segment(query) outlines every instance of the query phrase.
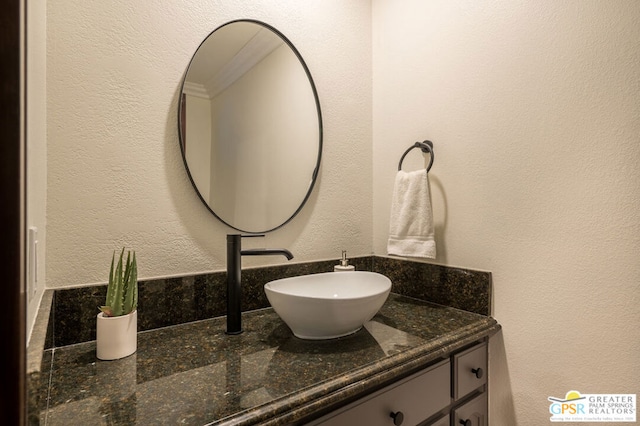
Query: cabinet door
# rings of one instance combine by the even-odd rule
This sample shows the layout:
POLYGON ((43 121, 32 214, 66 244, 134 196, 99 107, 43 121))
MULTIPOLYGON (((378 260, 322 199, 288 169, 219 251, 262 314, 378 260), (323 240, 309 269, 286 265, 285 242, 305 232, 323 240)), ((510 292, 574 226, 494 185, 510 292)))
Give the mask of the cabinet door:
POLYGON ((467 395, 472 391, 487 383, 487 343, 482 343, 453 356, 454 381, 453 386, 453 395, 455 401, 467 395))
POLYGON ((351 426, 356 425, 379 426, 391 426, 395 423, 392 414, 401 413, 402 421, 397 417, 398 422, 405 426, 417 425, 450 404, 450 364, 448 360, 435 365, 427 370, 400 381, 322 418, 310 424, 326 426, 351 426))
POLYGON ((428 426, 450 426, 450 416, 448 415, 445 416, 431 423, 428 423, 428 426))
POLYGON ((485 392, 458 408, 454 412, 454 425, 459 425, 463 424, 466 426, 488 426, 488 404, 487 393, 485 392))

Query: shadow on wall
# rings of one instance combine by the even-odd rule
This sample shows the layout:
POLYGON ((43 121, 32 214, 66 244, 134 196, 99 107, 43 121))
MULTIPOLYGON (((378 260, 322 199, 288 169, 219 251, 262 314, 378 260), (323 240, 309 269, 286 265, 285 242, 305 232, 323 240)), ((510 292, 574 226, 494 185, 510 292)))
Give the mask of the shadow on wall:
POLYGON ((447 254, 446 243, 444 235, 447 226, 448 210, 447 201, 444 188, 441 181, 437 177, 430 173, 429 176, 429 182, 431 186, 432 209, 442 211, 442 222, 438 222, 434 221, 434 231, 435 235, 437 259, 438 263, 445 264, 447 263, 447 254), (434 204, 434 198, 436 199, 434 204))
POLYGON ((489 359, 490 364, 489 369, 490 373, 489 388, 489 418, 501 418, 504 424, 513 425, 518 425, 515 413, 514 403, 510 378, 506 356, 506 350, 504 344, 503 331, 501 330, 489 340, 489 359))

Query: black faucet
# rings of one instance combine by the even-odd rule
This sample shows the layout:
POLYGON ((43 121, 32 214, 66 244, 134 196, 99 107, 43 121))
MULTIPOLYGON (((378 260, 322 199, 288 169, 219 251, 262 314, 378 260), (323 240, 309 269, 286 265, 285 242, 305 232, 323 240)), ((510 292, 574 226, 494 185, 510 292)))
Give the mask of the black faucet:
POLYGON ((226 334, 235 335, 242 333, 241 310, 241 300, 242 296, 241 279, 241 256, 278 255, 283 255, 290 261, 293 257, 292 253, 285 249, 253 249, 241 250, 241 239, 244 237, 264 237, 264 234, 251 234, 247 235, 233 234, 227 235, 227 327, 226 334))

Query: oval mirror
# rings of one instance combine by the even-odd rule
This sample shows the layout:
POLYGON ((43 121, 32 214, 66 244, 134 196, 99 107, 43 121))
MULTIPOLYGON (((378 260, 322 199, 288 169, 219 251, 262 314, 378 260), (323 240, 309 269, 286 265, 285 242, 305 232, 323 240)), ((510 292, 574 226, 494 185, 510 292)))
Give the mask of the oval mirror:
POLYGON ((318 96, 310 73, 302 57, 290 41, 272 26, 254 20, 237 20, 223 25, 209 34, 197 49, 186 71, 182 86, 178 121, 180 145, 187 172, 201 200, 216 217, 229 226, 242 232, 261 233, 275 230, 290 221, 301 209, 311 193, 319 170, 322 148, 322 122, 318 96))

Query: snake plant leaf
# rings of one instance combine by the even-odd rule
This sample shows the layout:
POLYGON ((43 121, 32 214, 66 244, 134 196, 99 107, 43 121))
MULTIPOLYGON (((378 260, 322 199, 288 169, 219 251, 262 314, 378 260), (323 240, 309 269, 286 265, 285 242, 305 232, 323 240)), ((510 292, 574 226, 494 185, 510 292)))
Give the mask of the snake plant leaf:
POLYGON ((137 303, 137 293, 136 289, 137 277, 137 268, 135 255, 134 251, 132 259, 129 252, 127 257, 126 270, 124 279, 123 296, 123 310, 124 314, 130 313, 134 310, 137 303))
POLYGON ((117 264, 115 273, 114 290, 114 300, 111 306, 113 310, 113 316, 119 316, 123 315, 123 308, 122 304, 123 292, 123 261, 124 247, 117 264))
POLYGON ((116 288, 115 285, 115 276, 116 272, 114 268, 115 260, 115 250, 112 255, 112 259, 109 276, 109 283, 107 288, 107 292, 105 304, 105 307, 109 307, 108 312, 105 312, 105 310, 101 309, 108 316, 112 316, 113 312, 112 306, 114 305, 116 288))
POLYGON ((126 261, 123 266, 124 251, 124 247, 121 252, 117 264, 115 261, 115 250, 113 254, 109 276, 109 280, 105 305, 98 308, 103 312, 105 316, 119 316, 128 314, 137 308, 138 293, 137 282, 137 265, 135 252, 128 251, 126 261))
POLYGON ((138 293, 137 272, 137 262, 135 257, 135 253, 134 251, 133 269, 134 277, 132 280, 135 284, 133 290, 133 296, 132 311, 137 309, 138 301, 138 293))

